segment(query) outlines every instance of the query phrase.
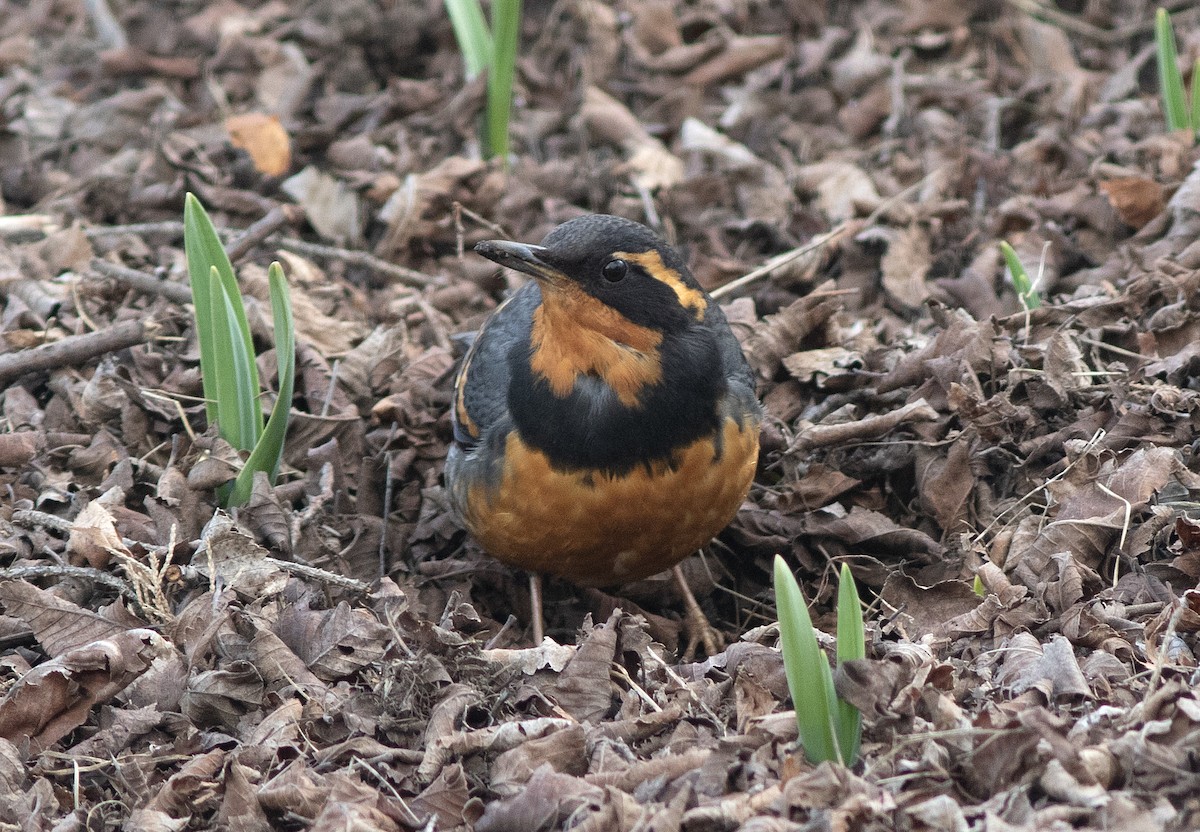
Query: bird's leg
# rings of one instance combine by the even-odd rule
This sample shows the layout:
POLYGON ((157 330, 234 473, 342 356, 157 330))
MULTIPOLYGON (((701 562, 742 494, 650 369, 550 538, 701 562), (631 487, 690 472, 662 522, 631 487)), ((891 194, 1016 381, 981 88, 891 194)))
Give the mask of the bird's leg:
POLYGON ((542 591, 542 578, 540 573, 530 572, 529 579, 531 618, 531 623, 533 634, 534 646, 539 648, 544 638, 544 625, 542 591))
POLYGON ((711 657, 719 653, 724 646, 724 638, 709 622, 690 589, 681 567, 678 563, 672 570, 677 586, 683 598, 685 609, 684 628, 687 635, 687 643, 682 659, 689 662, 694 656, 697 645, 702 643, 707 655, 711 657))

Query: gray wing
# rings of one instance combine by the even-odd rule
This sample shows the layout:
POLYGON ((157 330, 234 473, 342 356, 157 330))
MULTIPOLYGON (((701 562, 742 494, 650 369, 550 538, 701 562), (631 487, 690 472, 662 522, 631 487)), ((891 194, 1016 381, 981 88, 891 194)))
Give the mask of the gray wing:
POLYGON ((706 322, 712 325, 714 331, 718 333, 718 345, 725 377, 729 385, 731 402, 738 411, 737 416, 753 415, 757 418, 761 412, 761 406, 757 397, 754 374, 723 312, 717 302, 709 297, 705 316, 706 322))
POLYGON ((510 379, 509 354, 515 343, 529 343, 533 312, 541 300, 540 290, 536 282, 530 281, 520 288, 486 320, 464 359, 455 382, 455 405, 452 409, 452 420, 455 440, 466 450, 470 450, 487 435, 489 428, 508 419, 508 391, 510 379))

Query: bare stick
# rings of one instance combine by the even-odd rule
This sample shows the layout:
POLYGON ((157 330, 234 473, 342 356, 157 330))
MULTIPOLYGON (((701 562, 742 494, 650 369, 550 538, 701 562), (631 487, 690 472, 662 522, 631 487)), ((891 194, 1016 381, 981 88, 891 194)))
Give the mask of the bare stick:
POLYGON ((158 234, 179 237, 183 235, 184 228, 182 221, 164 221, 157 222, 95 227, 85 229, 85 234, 88 238, 92 238, 128 234, 135 236, 142 236, 158 234))
POLYGON ((228 248, 227 253, 231 262, 236 263, 243 257, 257 244, 261 242, 284 226, 298 221, 303 215, 303 209, 296 205, 284 204, 275 207, 238 236, 228 248))
POLYGON ((82 364, 97 357, 145 342, 158 327, 152 322, 136 320, 119 323, 105 330, 66 337, 56 342, 15 352, 0 355, 0 385, 5 385, 28 373, 82 364))
POLYGON ((361 266, 406 284, 423 288, 443 284, 443 280, 387 261, 366 252, 311 243, 289 238, 278 240, 278 244, 281 248, 306 256, 340 260, 349 264, 361 266))
POLYGON ((175 303, 184 304, 193 302, 189 286, 175 281, 161 279, 153 274, 95 258, 89 263, 94 270, 105 276, 116 280, 132 289, 143 293, 160 295, 175 303))

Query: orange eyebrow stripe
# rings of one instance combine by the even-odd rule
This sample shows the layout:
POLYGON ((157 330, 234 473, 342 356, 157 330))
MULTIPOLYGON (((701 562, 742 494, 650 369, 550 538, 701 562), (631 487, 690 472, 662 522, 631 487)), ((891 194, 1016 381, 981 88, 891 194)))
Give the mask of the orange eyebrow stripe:
POLYGON ((707 302, 701 291, 686 284, 678 271, 667 266, 658 251, 650 250, 642 253, 616 252, 614 256, 639 265, 652 277, 666 285, 674 291, 681 306, 693 312, 696 320, 703 320, 707 307, 707 302))

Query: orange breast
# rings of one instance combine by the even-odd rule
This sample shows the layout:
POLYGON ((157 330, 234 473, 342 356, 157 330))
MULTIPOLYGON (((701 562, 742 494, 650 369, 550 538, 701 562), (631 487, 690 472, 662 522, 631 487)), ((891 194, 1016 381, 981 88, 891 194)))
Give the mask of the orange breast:
POLYGON ((581 585, 602 586, 642 579, 670 568, 706 543, 730 522, 748 491, 756 466, 758 450, 758 425, 752 418, 742 425, 728 418, 723 427, 720 456, 713 438, 702 439, 676 452, 671 466, 662 461, 618 477, 553 470, 544 454, 524 444, 515 433, 508 438, 502 479, 495 488, 475 483, 467 494, 466 524, 478 541, 497 559, 524 569, 562 576, 581 585))

